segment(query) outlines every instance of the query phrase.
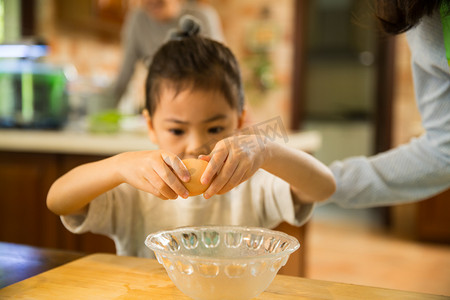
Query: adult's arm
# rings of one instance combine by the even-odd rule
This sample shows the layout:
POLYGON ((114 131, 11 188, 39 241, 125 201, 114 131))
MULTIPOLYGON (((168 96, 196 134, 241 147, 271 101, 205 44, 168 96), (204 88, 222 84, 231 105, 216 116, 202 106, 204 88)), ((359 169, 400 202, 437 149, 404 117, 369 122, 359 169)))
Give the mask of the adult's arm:
POLYGON ((334 202, 343 207, 356 208, 379 206, 410 202, 424 199, 450 188, 450 77, 449 68, 445 56, 442 29, 439 14, 433 16, 424 18, 419 26, 408 32, 408 40, 412 55, 412 69, 417 103, 422 119, 425 134, 407 144, 372 157, 355 157, 332 163, 330 167, 336 179, 337 190, 327 202, 334 202))

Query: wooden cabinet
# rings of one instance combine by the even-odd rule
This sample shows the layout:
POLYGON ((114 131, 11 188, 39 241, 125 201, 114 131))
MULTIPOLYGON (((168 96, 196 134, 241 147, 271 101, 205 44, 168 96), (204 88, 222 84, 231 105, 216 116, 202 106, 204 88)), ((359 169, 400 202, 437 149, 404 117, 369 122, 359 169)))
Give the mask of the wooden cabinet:
POLYGON ((34 245, 41 245, 45 235, 43 233, 45 221, 41 214, 45 212, 45 200, 47 189, 51 184, 57 173, 56 158, 49 155, 41 155, 33 156, 10 153, 2 153, 0 156, 0 187, 1 193, 0 212, 0 216, 3 226, 0 227, 0 240, 20 243, 28 243, 34 245))
POLYGON ((417 238, 424 241, 450 243, 450 219, 449 215, 450 207, 450 189, 449 189, 427 200, 417 203, 417 211, 416 232, 417 238))
POLYGON ((450 206, 450 189, 439 194, 422 201, 398 205, 390 207, 390 223, 393 233, 399 236, 409 239, 426 242, 446 243, 450 243, 450 220, 449 216, 450 206))
POLYGON ((99 159, 102 157, 93 156, 56 154, 0 152, 0 188, 1 192, 0 211, 0 219, 3 223, 0 227, 0 240, 3 241, 45 247, 75 250, 88 253, 97 252, 105 252, 116 253, 113 241, 106 237, 92 234, 75 235, 67 231, 61 223, 60 218, 49 211, 46 206, 46 197, 51 184, 61 175, 77 165, 99 159))

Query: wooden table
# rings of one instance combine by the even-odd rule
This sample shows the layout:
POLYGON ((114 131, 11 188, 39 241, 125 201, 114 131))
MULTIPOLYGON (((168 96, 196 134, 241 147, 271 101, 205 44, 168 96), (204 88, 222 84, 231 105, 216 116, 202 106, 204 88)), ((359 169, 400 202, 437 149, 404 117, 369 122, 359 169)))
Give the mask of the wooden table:
POLYGON ((4 287, 36 275, 74 260, 82 257, 84 254, 78 252, 29 246, 19 244, 0 242, 0 289, 4 287))
MULTIPOLYGON (((166 271, 156 260, 133 257, 126 257, 109 254, 92 254, 9 286, 0 291, 0 299, 16 298, 21 299, 155 299, 190 299, 179 291, 168 277, 166 271)), ((395 290, 362 286, 315 280, 283 275, 277 275, 271 285, 257 299, 344 299, 446 299, 446 297, 395 290)))

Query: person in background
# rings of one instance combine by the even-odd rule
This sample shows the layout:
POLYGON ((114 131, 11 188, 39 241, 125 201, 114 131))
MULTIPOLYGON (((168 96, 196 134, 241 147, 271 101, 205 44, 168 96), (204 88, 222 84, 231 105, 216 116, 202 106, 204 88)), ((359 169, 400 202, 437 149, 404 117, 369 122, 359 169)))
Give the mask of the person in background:
POLYGON ((412 139, 409 143, 371 157, 353 157, 340 161, 333 162, 330 166, 337 182, 337 191, 326 201, 348 208, 359 208, 389 205, 422 200, 448 189, 450 185, 450 74, 444 42, 444 34, 450 41, 450 32, 444 33, 441 15, 448 18, 450 1, 428 0, 396 0, 375 1, 377 5, 377 16, 384 31, 391 34, 406 32, 412 55, 412 68, 417 107, 420 112, 425 133, 420 137, 412 139))
POLYGON ((136 63, 139 61, 143 62, 147 67, 151 61, 154 54, 161 45, 166 41, 168 33, 171 29, 176 28, 181 17, 187 14, 192 16, 201 22, 201 34, 212 39, 223 42, 224 38, 219 17, 214 8, 206 4, 183 0, 141 0, 139 5, 128 14, 122 30, 122 37, 123 57, 119 73, 110 91, 114 100, 116 106, 124 94, 134 73, 136 63))
POLYGON ((183 18, 182 29, 158 50, 149 70, 146 85, 146 107, 145 114, 150 139, 161 148, 154 151, 126 152, 95 162, 79 166, 59 178, 50 188, 47 199, 49 209, 62 217, 63 224, 74 233, 92 232, 106 235, 114 239, 118 255, 153 256, 144 244, 146 236, 152 232, 181 226, 218 225, 241 225, 274 228, 284 221, 296 226, 302 225, 310 216, 315 202, 326 200, 334 191, 335 185, 333 177, 328 168, 309 154, 278 143, 263 135, 243 134, 244 104, 244 95, 238 62, 230 50, 221 43, 200 36, 192 19, 183 18), (188 192, 182 183, 190 181, 190 174, 181 160, 187 158, 199 158, 209 161, 201 179, 202 183, 209 186, 203 195, 188 197, 188 192))

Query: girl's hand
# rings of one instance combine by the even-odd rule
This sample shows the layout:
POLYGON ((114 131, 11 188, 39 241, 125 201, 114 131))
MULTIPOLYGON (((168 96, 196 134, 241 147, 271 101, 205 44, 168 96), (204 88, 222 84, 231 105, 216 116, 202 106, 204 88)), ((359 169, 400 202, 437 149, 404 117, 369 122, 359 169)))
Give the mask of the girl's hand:
POLYGON ((222 194, 227 192, 252 176, 264 163, 269 155, 269 151, 267 151, 268 143, 265 137, 253 135, 240 135, 227 138, 218 142, 209 156, 202 156, 199 158, 209 161, 208 165, 205 170, 201 179, 201 183, 206 185, 210 182, 212 183, 203 195, 206 199, 215 194, 222 194))
POLYGON ((189 193, 180 180, 187 182, 190 180, 190 174, 179 157, 172 153, 160 149, 155 151, 150 151, 128 152, 117 155, 117 170, 122 181, 131 185, 138 189, 152 194, 164 200, 171 199, 175 199, 179 196, 187 198, 189 193))

